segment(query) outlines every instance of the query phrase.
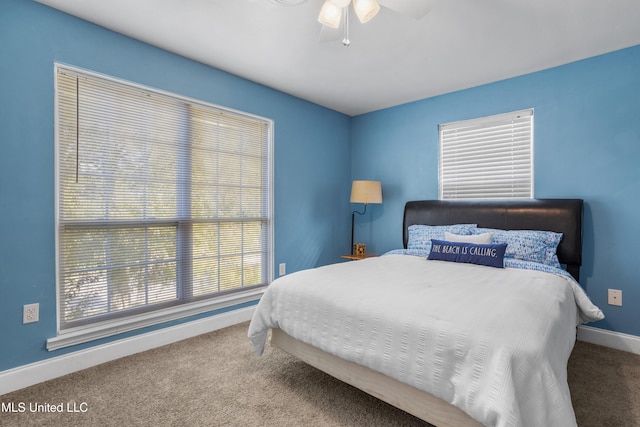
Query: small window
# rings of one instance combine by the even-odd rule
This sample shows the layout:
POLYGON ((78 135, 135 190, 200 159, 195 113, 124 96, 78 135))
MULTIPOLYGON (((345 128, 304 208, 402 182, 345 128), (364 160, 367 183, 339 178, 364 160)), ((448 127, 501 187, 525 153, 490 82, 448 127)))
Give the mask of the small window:
POLYGON ((439 125, 440 147, 439 182, 440 199, 468 199, 533 198, 533 108, 514 112, 439 125))

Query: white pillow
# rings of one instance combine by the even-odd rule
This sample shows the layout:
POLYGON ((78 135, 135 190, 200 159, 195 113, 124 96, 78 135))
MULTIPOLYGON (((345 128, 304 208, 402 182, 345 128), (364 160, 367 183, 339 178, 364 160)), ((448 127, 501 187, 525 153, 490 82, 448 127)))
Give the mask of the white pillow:
POLYGON ((491 244, 494 233, 485 233, 473 235, 459 235, 448 232, 445 231, 445 238, 444 240, 452 242, 460 242, 478 244, 491 244))

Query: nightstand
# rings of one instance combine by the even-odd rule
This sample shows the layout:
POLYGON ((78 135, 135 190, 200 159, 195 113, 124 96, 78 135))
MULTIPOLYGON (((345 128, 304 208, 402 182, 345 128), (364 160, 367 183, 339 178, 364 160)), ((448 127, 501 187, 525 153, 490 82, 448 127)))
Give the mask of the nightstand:
POLYGON ((363 255, 342 255, 341 257, 346 259, 353 260, 361 260, 367 258, 373 257, 377 257, 379 255, 373 254, 365 254, 363 255))

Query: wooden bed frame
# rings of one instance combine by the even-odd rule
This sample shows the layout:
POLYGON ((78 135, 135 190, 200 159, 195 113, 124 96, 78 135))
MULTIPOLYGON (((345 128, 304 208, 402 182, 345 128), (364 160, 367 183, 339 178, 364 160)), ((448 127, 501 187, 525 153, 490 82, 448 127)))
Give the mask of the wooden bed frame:
MULTIPOLYGON (((408 202, 405 206, 403 226, 403 244, 407 247, 408 227, 415 224, 438 225, 465 223, 474 223, 481 227, 505 229, 532 229, 553 231, 564 233, 557 252, 560 261, 575 278, 579 280, 579 270, 582 260, 582 233, 583 201, 579 199, 538 199, 534 200, 495 201, 445 201, 433 200, 408 202)), ((436 426, 459 427, 478 427, 483 425, 458 408, 432 395, 365 367, 339 358, 293 338, 279 329, 272 329, 271 334, 271 344, 330 375, 421 419, 436 426)))

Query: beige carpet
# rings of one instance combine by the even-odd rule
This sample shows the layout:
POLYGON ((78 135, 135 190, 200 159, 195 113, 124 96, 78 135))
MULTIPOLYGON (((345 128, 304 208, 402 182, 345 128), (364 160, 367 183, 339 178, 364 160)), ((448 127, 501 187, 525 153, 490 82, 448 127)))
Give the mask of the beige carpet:
MULTIPOLYGON (((24 404, 24 413, 0 413, 0 425, 6 426, 297 426, 427 426, 423 422, 360 391, 340 382, 278 350, 268 348, 263 357, 255 356, 246 337, 247 323, 236 326, 128 357, 8 394, 0 396, 4 409, 13 404, 16 411, 24 404), (31 412, 39 404, 86 412, 73 413, 31 412)), ((579 342, 569 363, 570 385, 580 427, 599 426, 640 426, 640 356, 579 342)))

